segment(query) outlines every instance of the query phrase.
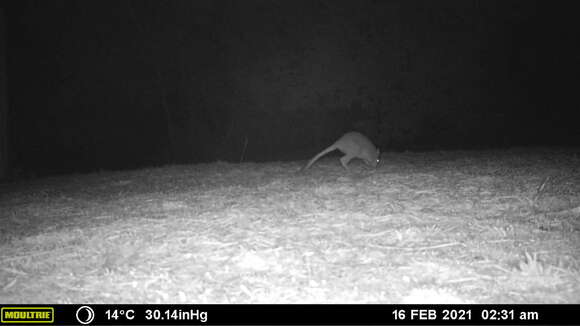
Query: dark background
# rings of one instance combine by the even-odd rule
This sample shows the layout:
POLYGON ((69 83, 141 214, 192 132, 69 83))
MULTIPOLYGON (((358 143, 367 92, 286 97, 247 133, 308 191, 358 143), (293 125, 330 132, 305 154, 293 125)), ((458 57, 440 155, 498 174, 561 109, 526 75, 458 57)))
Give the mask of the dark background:
POLYGON ((243 151, 245 161, 306 160, 348 130, 363 131, 382 151, 449 149, 505 148, 517 146, 561 146, 580 145, 578 124, 579 26, 573 1, 509 1, 445 0, 439 1, 297 0, 134 0, 94 1, 48 0, 18 0, 5 3, 7 77, 9 108, 9 153, 11 168, 39 175, 222 160, 239 162, 243 151))

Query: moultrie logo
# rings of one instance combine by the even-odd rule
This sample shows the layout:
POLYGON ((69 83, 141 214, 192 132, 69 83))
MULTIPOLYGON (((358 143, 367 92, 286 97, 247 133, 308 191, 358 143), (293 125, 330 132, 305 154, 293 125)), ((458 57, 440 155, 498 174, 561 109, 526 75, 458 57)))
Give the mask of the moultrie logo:
POLYGON ((54 323, 54 307, 2 307, 0 314, 0 321, 2 324, 35 323, 54 323))

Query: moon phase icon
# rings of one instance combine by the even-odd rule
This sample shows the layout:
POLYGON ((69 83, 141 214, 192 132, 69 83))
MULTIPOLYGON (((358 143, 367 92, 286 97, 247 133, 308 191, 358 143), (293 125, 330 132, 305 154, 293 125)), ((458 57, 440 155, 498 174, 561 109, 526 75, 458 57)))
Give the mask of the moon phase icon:
POLYGON ((93 309, 88 306, 82 306, 76 310, 76 318, 78 322, 84 325, 90 324, 94 319, 95 315, 93 309))

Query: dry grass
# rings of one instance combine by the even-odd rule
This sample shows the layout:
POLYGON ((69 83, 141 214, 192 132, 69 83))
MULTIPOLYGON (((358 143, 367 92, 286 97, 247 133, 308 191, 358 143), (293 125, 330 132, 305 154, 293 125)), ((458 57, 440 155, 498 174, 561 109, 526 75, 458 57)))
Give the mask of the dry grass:
POLYGON ((577 150, 514 150, 504 151, 405 153, 384 155, 382 165, 374 172, 353 161, 351 174, 344 172, 335 158, 326 158, 305 173, 297 173, 300 163, 238 164, 220 163, 58 177, 0 185, 0 302, 30 303, 362 303, 580 303, 580 157, 577 150))

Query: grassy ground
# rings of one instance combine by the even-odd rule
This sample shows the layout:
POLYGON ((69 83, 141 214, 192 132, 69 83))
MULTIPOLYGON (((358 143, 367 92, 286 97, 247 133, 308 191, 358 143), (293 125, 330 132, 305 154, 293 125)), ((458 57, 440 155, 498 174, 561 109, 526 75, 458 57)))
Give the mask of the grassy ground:
POLYGON ((385 153, 376 172, 353 160, 350 174, 341 168, 336 157, 325 158, 304 173, 297 173, 299 163, 235 164, 218 163, 45 178, 0 185, 0 303, 430 303, 580 303, 580 152, 576 150, 532 150, 406 153, 385 153))

